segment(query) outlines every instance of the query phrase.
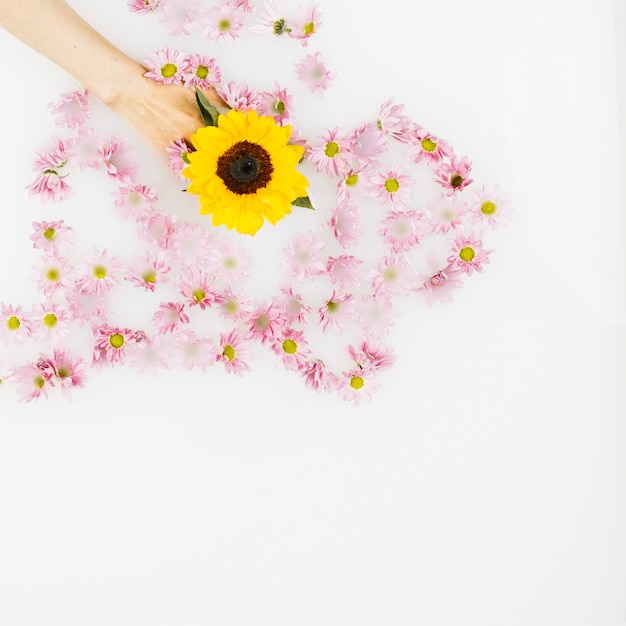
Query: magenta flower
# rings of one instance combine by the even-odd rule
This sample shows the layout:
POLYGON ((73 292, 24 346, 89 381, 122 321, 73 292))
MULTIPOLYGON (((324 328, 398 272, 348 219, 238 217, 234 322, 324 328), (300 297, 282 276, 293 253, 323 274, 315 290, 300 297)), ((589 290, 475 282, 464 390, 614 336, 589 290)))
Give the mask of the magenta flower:
POLYGON ((472 164, 468 157, 463 156, 460 160, 457 156, 452 156, 450 160, 440 162, 434 170, 435 176, 434 180, 442 186, 446 193, 450 195, 460 191, 473 182, 471 176, 472 164))
POLYGON ((64 225, 64 219, 51 222, 32 222, 34 232, 30 237, 34 248, 38 248, 47 254, 52 255, 60 255, 65 252, 76 240, 76 236, 74 230, 70 227, 64 225))
POLYGON ((54 102, 49 103, 48 107, 52 114, 57 116, 56 124, 72 129, 81 128, 89 117, 89 102, 87 89, 82 92, 78 91, 65 92, 61 94, 59 100, 54 102))
POLYGON ((330 129, 324 128, 316 144, 308 147, 306 151, 307 160, 316 167, 318 172, 325 172, 328 176, 335 177, 347 171, 352 164, 353 154, 350 147, 351 143, 350 139, 344 131, 338 128, 330 129))
POLYGON ((221 81, 221 72, 215 59, 207 55, 197 54, 192 54, 186 57, 184 64, 181 70, 182 77, 184 85, 188 87, 198 87, 202 89, 207 89, 210 87, 218 85, 221 81))
POLYGON ((242 335, 240 329, 234 328, 227 332, 220 332, 219 340, 219 344, 215 358, 216 362, 222 362, 227 372, 241 376, 245 372, 251 370, 248 361, 251 359, 252 353, 248 346, 248 342, 242 335))
POLYGON ((320 51, 313 54, 309 54, 302 60, 296 64, 295 69, 297 78, 302 81, 311 92, 322 96, 328 88, 335 77, 335 73, 330 71, 327 67, 320 51))
POLYGON ((185 53, 178 48, 172 46, 168 46, 157 50, 146 59, 144 64, 149 70, 143 75, 148 79, 159 83, 168 85, 173 84, 178 85, 183 83, 183 71, 185 60, 185 53))
POLYGON ((181 327, 181 325, 188 324, 191 320, 184 310, 185 306, 183 303, 168 302, 166 303, 161 303, 157 311, 151 318, 159 334, 173 333, 181 327))
POLYGON ((463 234, 458 235, 451 244, 451 253, 447 260, 453 266, 470 277, 474 271, 483 272, 483 265, 489 264, 489 255, 493 250, 484 249, 482 239, 473 233, 463 234))

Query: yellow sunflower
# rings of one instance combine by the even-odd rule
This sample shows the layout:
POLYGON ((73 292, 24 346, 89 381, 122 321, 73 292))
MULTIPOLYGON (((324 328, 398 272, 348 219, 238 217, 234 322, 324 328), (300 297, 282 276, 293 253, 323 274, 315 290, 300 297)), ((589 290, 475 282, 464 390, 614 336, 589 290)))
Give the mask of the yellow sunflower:
POLYGON ((273 224, 292 211, 292 201, 307 196, 308 180, 295 169, 304 152, 304 147, 288 144, 292 126, 278 126, 273 118, 259 115, 255 111, 245 112, 232 110, 218 117, 216 126, 202 127, 190 137, 195 150, 188 154, 189 164, 182 173, 192 181, 186 191, 199 195, 201 214, 211 214, 213 226, 224 225, 229 229, 235 228, 238 232, 254 235, 266 220, 273 224))

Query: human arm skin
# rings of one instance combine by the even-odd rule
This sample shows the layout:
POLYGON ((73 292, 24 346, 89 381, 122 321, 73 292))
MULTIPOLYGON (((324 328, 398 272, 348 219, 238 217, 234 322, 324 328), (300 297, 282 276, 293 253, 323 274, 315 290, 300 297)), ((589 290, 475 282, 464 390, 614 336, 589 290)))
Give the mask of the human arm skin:
MULTIPOLYGON (((88 24, 63 0, 0 0, 0 25, 24 43, 70 74, 94 96, 129 121, 157 150, 163 150, 172 141, 181 137, 188 139, 203 122, 196 103, 194 91, 179 85, 161 85, 144 78, 146 68, 120 51, 88 24)), ((205 92, 210 102, 219 108, 224 104, 214 89, 205 92)))

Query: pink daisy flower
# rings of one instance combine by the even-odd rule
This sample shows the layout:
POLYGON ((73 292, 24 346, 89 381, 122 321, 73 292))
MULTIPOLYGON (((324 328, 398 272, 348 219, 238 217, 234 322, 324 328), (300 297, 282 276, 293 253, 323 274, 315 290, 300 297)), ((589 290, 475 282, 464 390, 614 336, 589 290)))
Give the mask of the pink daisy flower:
POLYGON ((397 167, 390 167, 373 171, 368 180, 368 187, 373 198, 389 206, 404 206, 408 204, 412 198, 414 183, 414 179, 402 169, 397 167))
POLYGON ((244 22, 238 11, 232 5, 227 2, 221 2, 210 8, 203 16, 203 34, 209 38, 212 42, 219 44, 230 44, 239 38, 244 22))
POLYGON ((290 328, 284 328, 273 340, 271 347, 274 353, 279 356, 284 367, 288 370, 300 370, 304 367, 311 352, 308 343, 304 337, 304 332, 290 328))
POLYGON ((170 249, 173 253, 180 261, 183 266, 204 265, 210 256, 213 243, 213 239, 210 233, 200 223, 180 222, 170 235, 169 239, 170 249))
POLYGON ((339 201, 347 201, 361 199, 367 195, 368 191, 366 182, 371 174, 371 170, 369 166, 362 164, 356 167, 352 167, 345 171, 337 184, 336 194, 339 201))
POLYGON ((371 283, 372 289, 377 293, 381 293, 399 295, 405 295, 410 291, 413 285, 414 275, 413 269, 404 256, 395 254, 384 257, 373 272, 371 283))
POLYGON ((355 299, 355 314, 359 321, 364 331, 373 336, 382 336, 388 334, 391 327, 394 323, 393 312, 393 303, 388 293, 363 294, 355 299))
POLYGON ((189 155, 193 150, 183 138, 179 138, 169 144, 166 148, 166 152, 168 159, 168 164, 177 177, 187 182, 189 180, 181 174, 185 168, 190 164, 189 155))
POLYGON ((128 328, 116 327, 106 322, 93 327, 94 340, 93 355, 93 364, 103 365, 107 363, 112 365, 124 363, 126 356, 126 350, 129 344, 143 338, 139 333, 128 328))
POLYGON ((208 56, 196 53, 186 57, 184 66, 181 71, 184 84, 188 87, 198 87, 202 89, 207 89, 213 86, 218 85, 221 81, 221 72, 215 59, 208 56))
POLYGON ((285 318, 286 324, 291 326, 295 324, 306 325, 307 318, 307 314, 312 310, 310 306, 305 303, 301 294, 295 293, 292 287, 287 285, 280 285, 280 295, 274 297, 274 301, 281 310, 285 318))
POLYGON ((104 141, 103 137, 92 127, 87 128, 81 127, 73 141, 67 145, 68 154, 72 160, 78 167, 82 171, 88 168, 98 170, 103 169, 103 164, 101 155, 99 151, 104 141))
POLYGON ((253 307, 242 291, 235 292, 231 288, 227 288, 220 293, 219 299, 217 302, 219 313, 222 318, 235 322, 245 320, 251 314, 253 307))
POLYGON ((474 224, 481 226, 485 224, 491 229, 495 229, 506 224, 509 220, 511 215, 511 200, 509 195, 502 189, 500 185, 486 186, 484 185, 476 191, 468 206, 470 216, 474 224))
POLYGON ((143 64, 149 69, 144 75, 148 79, 159 83, 168 85, 172 84, 179 85, 183 83, 183 76, 182 71, 185 61, 185 53, 178 48, 172 46, 168 46, 157 50, 146 59, 143 64))
POLYGON ((451 157, 454 153, 452 145, 446 141, 430 133, 418 125, 415 125, 413 133, 410 140, 411 144, 407 152, 407 157, 415 163, 425 162, 431 166, 436 166, 445 159, 451 157))
POLYGON ((137 167, 135 157, 132 150, 127 146, 128 142, 127 138, 121 139, 111 136, 100 146, 97 152, 100 157, 109 176, 114 180, 124 184, 132 184, 137 167))
POLYGON ((352 164, 353 156, 350 147, 351 144, 350 139, 344 131, 337 128, 332 129, 324 128, 316 144, 307 148, 306 153, 308 161, 315 166, 318 172, 324 172, 329 176, 336 177, 348 170, 352 164))
POLYGON ((126 4, 129 11, 136 13, 143 14, 149 13, 157 9, 160 3, 160 0, 127 0, 126 4))
POLYGON ((71 315, 68 309, 53 301, 48 301, 41 304, 35 305, 31 313, 32 327, 32 333, 37 339, 48 342, 57 342, 64 338, 69 334, 71 329, 69 323, 71 320, 71 315))
POLYGON ((434 170, 435 176, 434 180, 442 186, 446 193, 450 195, 460 191, 473 182, 471 175, 472 164, 468 157, 465 156, 460 159, 455 155, 448 161, 441 161, 434 170))
POLYGON ((396 362, 396 356, 391 348, 383 345, 377 340, 370 338, 362 338, 358 343, 349 345, 347 349, 349 355, 355 362, 358 367, 364 370, 381 370, 390 368, 396 362))
POLYGON ((43 202, 61 202, 66 200, 71 194, 71 188, 65 181, 67 174, 62 176, 56 170, 48 169, 39 174, 35 180, 26 187, 30 196, 39 195, 43 202))
POLYGON ((216 282, 225 286, 233 286, 239 283, 249 276, 249 270, 252 265, 252 258, 245 248, 234 241, 230 241, 223 239, 213 246, 212 246, 208 253, 208 259, 205 266, 208 272, 212 272, 216 282))
POLYGON ((260 114, 271 117, 275 120, 278 125, 286 125, 291 117, 291 110, 293 97, 287 93, 287 89, 283 88, 276 82, 272 91, 265 92, 261 92, 258 105, 260 114))
POLYGON ((230 108, 244 112, 260 109, 261 94, 257 91, 249 87, 245 81, 238 82, 231 81, 226 84, 215 88, 218 94, 230 108))
POLYGON ((47 151, 37 151, 37 158, 34 163, 33 170, 39 172, 51 169, 58 170, 66 166, 68 161, 68 147, 69 143, 63 140, 57 138, 52 143, 50 147, 47 151))
POLYGON ((325 363, 320 359, 311 359, 303 364, 299 370, 300 373, 304 379, 307 386, 317 391, 330 392, 337 388, 339 381, 338 377, 326 367, 325 363))
POLYGON ((37 364, 29 364, 16 368, 13 375, 17 385, 17 392, 20 401, 28 402, 47 397, 49 391, 53 386, 50 373, 41 371, 37 364))
POLYGON ((252 13, 254 10, 254 0, 227 0, 228 4, 236 11, 244 13, 252 13))
POLYGON ((255 306, 249 314, 245 322, 249 332, 248 337, 264 344, 274 340, 286 323, 286 318, 281 308, 275 304, 271 299, 263 303, 255 306))
POLYGON ((363 225, 359 217, 359 213, 357 207, 351 203, 350 198, 340 198, 337 206, 332 209, 329 221, 325 227, 331 230, 334 237, 343 248, 347 248, 359 241, 363 225))
POLYGON ((413 127, 409 118, 403 113, 405 105, 395 104, 393 98, 390 98, 381 105, 376 123, 379 130, 396 140, 402 143, 409 143, 411 139, 411 131, 413 127))
POLYGON ((106 319, 110 314, 110 307, 105 295, 101 296, 97 296, 91 293, 83 293, 76 289, 71 289, 64 292, 65 299, 71 319, 77 322, 81 322, 98 323, 106 319))
POLYGON ((157 285, 168 281, 171 268, 165 255, 161 250, 155 254, 148 253, 141 258, 132 266, 128 268, 124 278, 135 286, 142 287, 147 291, 154 292, 157 285))
POLYGON ((429 307, 438 302, 445 304, 452 302, 454 290, 463 287, 462 272, 456 269, 450 264, 438 264, 432 256, 428 256, 427 260, 429 267, 429 272, 424 275, 418 275, 416 279, 417 287, 416 291, 424 296, 426 303, 429 307))
POLYGON ((371 369, 363 369, 357 366, 348 371, 344 371, 339 378, 337 389, 338 394, 343 400, 353 402, 356 406, 362 401, 370 401, 374 392, 383 386, 376 380, 375 371, 371 369))
POLYGON ((385 133, 373 122, 367 122, 362 124, 351 134, 350 139, 351 143, 350 148, 353 154, 361 164, 375 164, 379 162, 381 156, 386 152, 388 147, 385 133))
POLYGON ((138 236, 145 242, 151 245, 155 245, 162 250, 169 250, 171 243, 171 238, 177 227, 176 220, 176 216, 171 216, 164 212, 154 212, 138 220, 138 236))
POLYGON ((272 0, 263 0, 263 13, 259 21, 249 28, 250 32, 261 34, 280 35, 290 32, 286 20, 274 1, 272 0))
POLYGON ((154 206, 158 199, 155 189, 141 184, 125 183, 120 184, 118 191, 112 193, 115 199, 114 204, 117 213, 124 221, 132 216, 136 219, 140 219, 147 216, 153 212, 154 206))
POLYGON ((174 365, 187 370, 198 369, 204 372, 216 362, 215 355, 216 349, 212 341, 208 338, 199 337, 192 331, 186 331, 180 330, 174 337, 174 365))
POLYGON ((52 255, 59 255, 65 252, 76 240, 76 236, 72 228, 64 225, 64 219, 51 222, 32 222, 34 233, 31 234, 30 238, 33 243, 33 247, 40 249, 47 254, 52 255))
POLYGON ((353 297, 350 293, 345 293, 339 296, 334 289, 331 295, 318 310, 318 317, 320 326, 325 333, 332 328, 340 332, 345 331, 348 327, 354 316, 353 297))
POLYGON ((441 196, 439 199, 431 203, 428 208, 430 227, 431 232, 444 234, 457 229, 462 225, 466 215, 466 203, 461 200, 459 196, 441 196))
POLYGON ((296 75, 299 80, 303 81, 307 88, 313 93, 323 95, 335 78, 335 73, 331 72, 327 67, 321 53, 319 51, 314 54, 309 54, 296 64, 295 69, 296 75))
POLYGON ((179 329, 184 324, 188 324, 191 320, 184 310, 186 306, 182 303, 169 302, 165 303, 161 303, 157 311, 151 318, 156 328, 158 334, 172 333, 179 329))
POLYGON ((121 272, 122 266, 120 260, 116 257, 110 256, 106 248, 101 251, 95 251, 91 257, 84 260, 76 269, 77 277, 75 281, 75 285, 78 290, 83 293, 90 293, 99 296, 108 291, 113 287, 118 284, 117 274, 121 272))
POLYGON ((30 317, 21 305, 15 306, 0 302, 0 335, 3 344, 22 344, 27 338, 31 336, 33 323, 30 317))
POLYGON ((312 233, 298 235, 294 241, 283 248, 285 255, 281 262, 281 266, 287 269, 289 275, 301 282, 312 278, 325 272, 325 265, 319 256, 320 251, 325 247, 324 241, 317 238, 316 234, 312 233))
POLYGON ((153 337, 146 337, 139 341, 132 343, 128 351, 128 359, 129 367, 141 373, 148 373, 154 375, 158 374, 163 370, 172 368, 174 351, 171 338, 158 333, 153 337))
POLYGON ((248 346, 248 340, 244 338, 239 329, 235 328, 227 332, 220 332, 219 339, 219 344, 215 358, 216 362, 222 362, 227 372, 240 375, 250 370, 248 362, 252 358, 252 353, 248 346))
POLYGON ((423 213, 415 210, 402 211, 390 210, 382 224, 378 232, 382 237, 386 245, 390 246, 393 253, 399 253, 410 249, 421 242, 425 234, 426 226, 423 213))
POLYGON ((43 258, 37 267, 35 267, 35 279, 37 283, 37 287, 42 290, 46 298, 52 298, 55 294, 65 290, 72 284, 72 272, 67 260, 60 256, 53 254, 43 258))
POLYGON ((307 46, 309 38, 318 31, 321 25, 321 13, 317 5, 307 7, 299 6, 296 13, 289 21, 290 27, 288 31, 289 36, 299 40, 303 46, 307 46))
POLYGON ((87 380, 86 368, 84 359, 71 355, 66 348, 54 348, 52 357, 48 357, 44 355, 40 355, 38 365, 42 370, 51 375, 51 381, 54 377, 66 399, 71 400, 71 390, 75 388, 83 388, 87 380))
POLYGON ((0 361, 0 387, 5 383, 14 380, 14 373, 12 368, 6 359, 0 361))
POLYGON ((360 284, 363 272, 362 268, 363 260, 357 258, 352 255, 341 255, 338 257, 329 256, 326 268, 326 272, 332 284, 337 286, 341 291, 349 290, 355 288, 360 284))
POLYGON ((82 92, 78 91, 65 92, 61 94, 59 100, 49 103, 48 107, 51 113, 56 116, 56 124, 72 129, 81 128, 89 117, 89 102, 87 89, 82 92))
POLYGON ((453 267, 458 269, 470 277, 474 271, 483 272, 483 266, 489 263, 489 255, 492 251, 483 248, 483 243, 481 238, 473 233, 459 234, 451 243, 451 253, 447 260, 453 267))
POLYGON ((177 288, 179 292, 186 300, 189 306, 197 306, 202 310, 209 308, 214 304, 220 302, 224 299, 212 285, 208 273, 199 268, 187 267, 178 276, 176 283, 177 288))
POLYGON ((160 6, 159 19, 160 23, 164 26, 169 35, 189 35, 198 28, 200 13, 197 0, 161 0, 160 6))

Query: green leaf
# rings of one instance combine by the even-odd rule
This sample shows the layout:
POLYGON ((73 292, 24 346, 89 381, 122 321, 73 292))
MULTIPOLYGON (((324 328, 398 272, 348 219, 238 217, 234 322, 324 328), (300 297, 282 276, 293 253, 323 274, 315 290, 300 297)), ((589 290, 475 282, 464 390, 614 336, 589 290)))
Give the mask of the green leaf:
POLYGON ((300 197, 292 201, 292 205, 296 206, 310 209, 315 210, 308 196, 303 196, 305 197, 300 197))
POLYGON ((195 91, 196 99, 201 114, 206 127, 207 126, 217 126, 217 121, 220 114, 216 107, 211 104, 203 92, 196 87, 195 91))

